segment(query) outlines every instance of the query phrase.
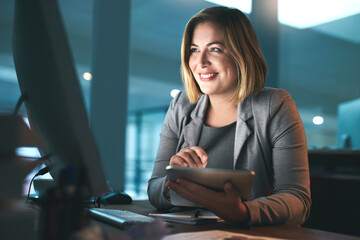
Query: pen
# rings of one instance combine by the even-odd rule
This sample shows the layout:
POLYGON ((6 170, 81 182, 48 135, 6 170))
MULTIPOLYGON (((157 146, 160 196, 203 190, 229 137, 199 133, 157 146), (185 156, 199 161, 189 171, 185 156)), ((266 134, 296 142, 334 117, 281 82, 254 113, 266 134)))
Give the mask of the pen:
POLYGON ((192 221, 193 220, 197 219, 200 214, 200 210, 198 209, 195 211, 194 212, 191 216, 192 221))

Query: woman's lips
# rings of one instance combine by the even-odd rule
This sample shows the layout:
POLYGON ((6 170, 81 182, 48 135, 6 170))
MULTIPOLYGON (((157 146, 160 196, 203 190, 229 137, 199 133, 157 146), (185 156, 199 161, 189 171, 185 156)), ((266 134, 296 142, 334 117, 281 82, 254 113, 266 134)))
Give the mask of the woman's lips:
POLYGON ((202 81, 209 81, 215 78, 218 73, 210 72, 207 72, 203 73, 199 73, 200 79, 202 81))

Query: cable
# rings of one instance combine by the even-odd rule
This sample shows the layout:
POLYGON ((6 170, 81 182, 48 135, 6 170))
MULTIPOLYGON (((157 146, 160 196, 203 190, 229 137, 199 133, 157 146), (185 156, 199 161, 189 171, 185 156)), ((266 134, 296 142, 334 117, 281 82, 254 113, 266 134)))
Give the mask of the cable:
POLYGON ((49 172, 51 169, 51 168, 47 166, 43 168, 38 171, 38 172, 34 177, 41 175, 43 175, 49 172))
POLYGON ((35 177, 46 174, 47 173, 51 170, 51 168, 47 166, 43 168, 38 171, 33 177, 30 182, 28 190, 27 198, 27 202, 28 202, 30 194, 31 187, 33 182, 35 178, 35 177))
POLYGON ((32 183, 36 176, 36 175, 31 179, 28 190, 27 198, 26 202, 28 202, 30 196, 30 192, 32 183))
POLYGON ((27 98, 27 93, 23 93, 18 100, 16 106, 14 110, 13 115, 17 115, 20 109, 21 105, 27 98))

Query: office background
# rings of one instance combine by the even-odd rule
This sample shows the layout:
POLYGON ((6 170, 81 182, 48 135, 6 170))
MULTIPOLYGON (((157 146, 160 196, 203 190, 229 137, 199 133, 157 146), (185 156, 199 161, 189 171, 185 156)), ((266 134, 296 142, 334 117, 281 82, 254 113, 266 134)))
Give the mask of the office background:
MULTIPOLYGON (((314 25, 300 26, 289 23, 283 23, 276 21, 284 1, 268 0, 253 0, 251 11, 248 15, 260 39, 261 45, 270 68, 268 86, 286 89, 292 96, 296 103, 305 127, 309 149, 360 149, 360 69, 360 6, 352 7, 353 12, 349 15, 335 20, 328 20, 314 25)), ((147 181, 150 176, 158 145, 162 121, 172 97, 169 93, 174 89, 182 90, 180 71, 180 47, 183 30, 188 19, 202 9, 216 4, 201 0, 131 0, 130 5, 130 18, 120 25, 116 22, 110 23, 107 28, 121 33, 118 28, 124 25, 130 26, 130 31, 124 30, 125 37, 129 38, 129 57, 128 89, 125 165, 125 191, 135 198, 146 198, 147 181)), ((94 43, 93 25, 96 0, 58 0, 87 107, 90 112, 90 89, 92 80, 85 80, 83 73, 92 72, 94 43)), ((20 94, 13 62, 11 44, 13 9, 14 2, 10 0, 1 0, 0 5, 0 113, 12 113, 20 94)), ((307 1, 292 1, 305 4, 304 10, 298 8, 297 12, 301 12, 306 20, 317 4, 307 1)), ((332 3, 328 3, 315 10, 315 16, 321 16, 331 12, 332 3)), ((105 107, 110 113, 121 107, 121 103, 114 103, 105 107)), ((119 77, 114 70, 112 77, 114 81, 127 81, 119 77)), ((121 7, 121 3, 114 1, 106 6, 121 7)), ((107 49, 118 49, 118 45, 100 47, 107 49)), ((342 5, 347 5, 346 1, 336 1, 342 5)), ((122 169, 114 169, 115 172, 122 169)), ((323 2, 319 0, 312 2, 323 2)))

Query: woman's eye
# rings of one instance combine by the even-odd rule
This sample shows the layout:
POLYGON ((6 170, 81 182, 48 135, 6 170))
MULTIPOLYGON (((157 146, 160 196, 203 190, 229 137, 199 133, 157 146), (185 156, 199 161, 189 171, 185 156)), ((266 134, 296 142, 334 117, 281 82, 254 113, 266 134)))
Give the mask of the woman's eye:
POLYGON ((198 49, 194 48, 191 48, 190 51, 190 53, 198 52, 198 49))
POLYGON ((212 52, 222 52, 222 50, 220 48, 214 47, 209 50, 212 52))

